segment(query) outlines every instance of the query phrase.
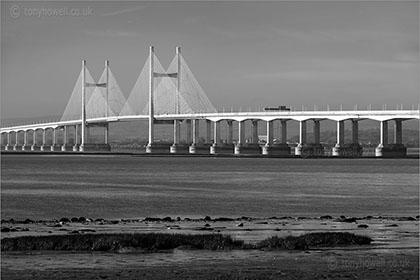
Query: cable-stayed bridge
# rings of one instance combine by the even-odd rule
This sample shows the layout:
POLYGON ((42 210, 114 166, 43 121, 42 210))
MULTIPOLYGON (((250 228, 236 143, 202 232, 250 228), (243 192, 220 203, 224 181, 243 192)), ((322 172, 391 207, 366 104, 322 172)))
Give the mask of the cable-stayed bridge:
POLYGON ((213 154, 224 153, 244 154, 251 153, 261 153, 265 155, 287 155, 291 152, 287 140, 287 121, 299 121, 299 143, 293 152, 297 155, 323 155, 324 149, 320 142, 320 125, 322 120, 332 120, 337 122, 337 142, 331 151, 334 156, 360 156, 362 152, 358 139, 359 122, 366 119, 378 121, 380 126, 380 143, 376 150, 376 156, 406 156, 406 149, 402 142, 402 121, 420 118, 419 110, 374 110, 330 111, 297 111, 283 110, 279 107, 257 112, 218 112, 208 98, 182 56, 180 48, 176 47, 176 54, 169 67, 165 71, 154 52, 154 48, 150 46, 150 54, 127 100, 122 92, 109 66, 109 61, 105 61, 105 68, 99 80, 95 82, 86 66, 86 62, 82 60, 82 68, 65 110, 60 120, 55 122, 21 125, 1 128, 2 144, 5 150, 80 151, 110 150, 109 141, 109 123, 114 122, 147 119, 149 124, 147 153, 161 152, 180 153, 197 153, 204 152, 213 154), (161 123, 173 123, 173 142, 171 146, 159 144, 154 137, 154 127, 161 123), (103 143, 90 143, 89 131, 93 127, 100 127, 104 129, 103 143), (258 126, 262 120, 266 123, 267 130, 266 144, 260 145, 258 140, 258 126), (345 122, 351 122, 352 138, 351 143, 345 143, 344 132, 345 122), (307 143, 307 122, 313 122, 314 142, 307 143), (199 123, 205 123, 206 128, 205 143, 199 142, 199 123), (245 125, 247 121, 251 122, 252 137, 250 141, 245 140, 245 125), (393 144, 388 141, 388 125, 392 121, 394 125, 393 144), (181 145, 180 133, 182 124, 186 126, 186 145, 181 145), (274 125, 278 125, 281 132, 280 139, 274 139, 274 125), (226 135, 221 135, 221 123, 226 124, 226 135), (238 136, 233 135, 234 121, 238 126, 238 136), (42 132, 42 143, 37 143, 37 132, 42 132))

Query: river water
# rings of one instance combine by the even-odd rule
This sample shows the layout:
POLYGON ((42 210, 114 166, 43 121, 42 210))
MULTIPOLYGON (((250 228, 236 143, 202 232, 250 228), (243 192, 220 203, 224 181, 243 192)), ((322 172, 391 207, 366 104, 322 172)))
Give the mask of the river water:
POLYGON ((419 159, 326 159, 204 157, 121 155, 1 155, 1 215, 3 219, 55 219, 80 216, 107 219, 176 216, 185 217, 241 217, 302 216, 313 217, 324 215, 366 216, 371 215, 394 216, 416 216, 419 212, 419 159))

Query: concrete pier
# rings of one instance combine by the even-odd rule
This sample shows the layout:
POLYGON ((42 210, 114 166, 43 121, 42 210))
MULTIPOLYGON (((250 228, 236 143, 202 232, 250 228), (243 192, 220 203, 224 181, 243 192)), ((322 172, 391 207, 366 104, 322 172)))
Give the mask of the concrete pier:
POLYGON ((36 136, 36 131, 38 130, 33 130, 33 139, 31 147, 31 151, 34 151, 39 150, 39 146, 37 144, 36 139, 37 141, 36 136))
POLYGON ((299 154, 303 157, 316 157, 323 156, 324 154, 324 148, 320 143, 320 120, 314 119, 313 122, 313 128, 314 142, 312 143, 306 143, 302 145, 301 150, 301 154, 299 154))
POLYGON ((22 151, 29 151, 31 150, 31 146, 29 145, 28 144, 28 131, 24 131, 24 141, 22 147, 22 151))
POLYGON ((193 141, 192 138, 192 121, 191 119, 187 119, 186 121, 185 119, 186 133, 186 137, 185 141, 187 145, 191 145, 193 141))
POLYGON ((68 144, 68 133, 67 126, 64 126, 63 129, 63 143, 61 147, 61 151, 71 151, 73 150, 73 146, 68 144))
POLYGON ((60 148, 57 144, 57 130, 56 128, 54 129, 53 130, 52 143, 50 147, 50 151, 56 151, 60 150, 60 148))
POLYGON ((333 156, 350 157, 358 157, 362 156, 362 148, 358 142, 358 121, 352 118, 352 143, 345 143, 344 134, 345 128, 344 121, 337 121, 337 143, 334 148, 333 146, 332 153, 333 156))
POLYGON ((78 129, 78 125, 75 125, 74 128, 74 140, 73 151, 79 151, 79 142, 78 129))
POLYGON ((332 155, 335 156, 341 156, 345 153, 343 153, 344 149, 344 140, 345 142, 344 136, 345 126, 344 121, 338 121, 337 124, 337 141, 335 147, 333 147, 332 151, 332 155))
POLYGON ((8 132, 7 135, 7 142, 5 146, 5 150, 7 151, 11 151, 13 148, 13 146, 11 144, 11 132, 8 132))
POLYGON ((238 124, 239 129, 238 132, 238 143, 235 145, 234 150, 234 154, 241 154, 241 152, 244 146, 245 140, 245 121, 239 121, 238 124))
POLYGON ((350 145, 351 150, 353 155, 353 157, 361 157, 363 153, 363 149, 361 145, 359 144, 358 133, 358 120, 352 119, 352 142, 350 145))
POLYGON ((302 149, 305 144, 306 144, 307 136, 307 125, 306 120, 304 120, 299 122, 299 142, 297 146, 295 148, 295 155, 301 156, 302 154, 302 149))
POLYGON ((210 148, 210 154, 216 154, 220 152, 219 148, 221 143, 220 138, 220 121, 216 121, 215 123, 214 121, 214 128, 213 132, 214 136, 213 139, 213 143, 211 147, 210 148))
POLYGON ((271 155, 275 153, 273 145, 274 135, 273 137, 274 132, 273 130, 274 126, 273 125, 273 121, 268 121, 267 124, 267 141, 265 145, 263 146, 262 150, 262 154, 265 155, 271 155))
POLYGON ((232 145, 233 148, 233 121, 231 120, 227 120, 227 137, 226 144, 231 145, 232 145))
POLYGON ((43 131, 42 137, 42 141, 43 141, 41 146, 40 149, 41 151, 45 151, 50 150, 48 146, 47 147, 46 134, 47 130, 45 128, 43 131))
POLYGON ((15 132, 15 143, 13 147, 13 149, 14 151, 21 150, 22 145, 19 142, 19 131, 15 132))
POLYGON ((380 142, 378 146, 375 150, 375 156, 380 157, 392 158, 393 157, 405 157, 407 153, 406 148, 402 143, 402 121, 398 119, 395 119, 394 130, 394 138, 393 136, 394 143, 390 144, 388 142, 388 121, 382 121, 380 125, 380 142))
POLYGON ((182 148, 181 147, 179 142, 180 138, 180 121, 178 120, 174 120, 173 129, 173 143, 170 148, 170 153, 175 153, 180 152, 182 148))
POLYGON ((194 119, 193 121, 192 119, 192 142, 189 148, 189 153, 193 154, 197 153, 197 148, 199 141, 199 121, 198 119, 194 119))

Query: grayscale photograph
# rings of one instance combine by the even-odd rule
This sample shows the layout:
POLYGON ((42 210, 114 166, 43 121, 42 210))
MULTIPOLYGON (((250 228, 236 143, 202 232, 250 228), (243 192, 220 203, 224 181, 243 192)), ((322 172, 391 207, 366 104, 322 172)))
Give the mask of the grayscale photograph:
POLYGON ((419 179, 420 61, 419 24, 420 2, 405 0, 371 0, 177 1, 35 1, 1 1, 0 59, 1 69, 1 279, 197 279, 214 280, 305 279, 419 279, 419 179))

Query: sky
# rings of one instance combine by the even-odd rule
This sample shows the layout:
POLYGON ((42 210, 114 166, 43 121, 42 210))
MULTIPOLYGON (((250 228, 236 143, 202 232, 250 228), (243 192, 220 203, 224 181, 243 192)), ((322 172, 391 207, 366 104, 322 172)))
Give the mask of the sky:
POLYGON ((385 103, 389 110, 401 104, 407 110, 419 103, 419 1, 251 1, 187 2, 173 1, 169 2, 111 1, 8 2, 1 1, 1 118, 36 118, 46 116, 61 116, 71 95, 81 68, 81 60, 85 58, 90 72, 96 80, 102 74, 105 59, 110 59, 110 66, 124 94, 128 97, 148 56, 149 46, 153 45, 160 61, 166 68, 175 54, 175 46, 181 46, 183 56, 203 89, 217 109, 230 108, 246 110, 266 106, 285 105, 299 109, 303 105, 310 109, 315 105, 324 110, 327 104, 333 109, 353 109, 355 104, 360 108, 365 108, 370 104, 380 110, 385 103), (36 15, 41 10, 63 10, 83 15, 36 15))

